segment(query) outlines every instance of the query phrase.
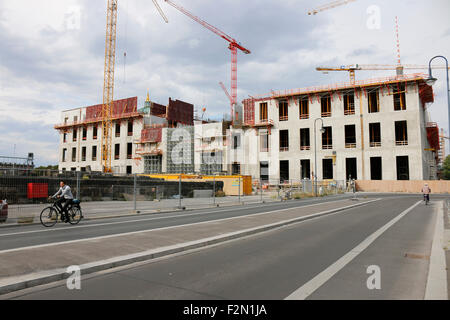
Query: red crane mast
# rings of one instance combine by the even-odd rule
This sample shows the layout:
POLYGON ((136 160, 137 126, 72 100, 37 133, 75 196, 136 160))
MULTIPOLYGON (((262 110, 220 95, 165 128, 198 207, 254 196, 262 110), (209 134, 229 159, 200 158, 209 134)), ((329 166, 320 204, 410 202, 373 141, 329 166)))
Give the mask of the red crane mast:
POLYGON ((228 35, 219 29, 213 26, 207 22, 194 15, 182 7, 176 4, 169 0, 165 0, 168 4, 172 6, 184 14, 227 41, 229 42, 228 48, 231 52, 231 116, 233 120, 234 114, 233 110, 234 106, 237 102, 237 51, 238 49, 246 54, 250 54, 252 52, 247 49, 240 44, 233 38, 228 35))

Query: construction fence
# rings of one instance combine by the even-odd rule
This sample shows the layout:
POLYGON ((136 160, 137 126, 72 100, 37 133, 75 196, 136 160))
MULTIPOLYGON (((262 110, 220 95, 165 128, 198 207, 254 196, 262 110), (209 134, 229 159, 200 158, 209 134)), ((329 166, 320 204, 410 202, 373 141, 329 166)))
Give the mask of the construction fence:
POLYGON ((165 179, 142 175, 114 175, 97 173, 27 169, 0 169, 0 199, 8 202, 8 223, 39 221, 40 212, 52 203, 47 198, 57 193, 61 181, 70 186, 73 196, 82 201, 81 206, 85 217, 94 217, 119 216, 144 213, 160 213, 188 209, 198 209, 232 205, 279 201, 308 198, 315 196, 337 195, 349 190, 344 181, 328 181, 294 180, 285 181, 252 179, 248 176, 206 176, 195 179, 190 178, 186 175, 168 175, 165 179))

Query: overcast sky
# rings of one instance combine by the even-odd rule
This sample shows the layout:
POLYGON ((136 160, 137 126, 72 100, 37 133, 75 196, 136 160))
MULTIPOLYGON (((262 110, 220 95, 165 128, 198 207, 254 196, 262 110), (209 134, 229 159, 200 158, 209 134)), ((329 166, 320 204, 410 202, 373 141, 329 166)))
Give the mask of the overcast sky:
MULTIPOLYGON (((430 58, 438 54, 450 57, 450 0, 360 0, 311 16, 307 15, 307 10, 332 1, 274 0, 172 0, 239 41, 253 53, 246 55, 238 53, 238 100, 273 90, 294 88, 348 81, 347 72, 336 72, 325 75, 314 70, 319 65, 338 66, 352 64, 396 64, 395 15, 399 20, 402 64, 427 64, 430 58)), ((52 128, 59 121, 62 110, 102 103, 106 9, 107 0, 0 0, 0 155, 26 156, 27 152, 34 152, 37 165, 58 164, 58 132, 52 128)), ((148 89, 153 101, 167 105, 169 97, 193 103, 198 108, 207 107, 206 117, 216 118, 229 111, 229 102, 218 84, 220 80, 230 87, 230 52, 225 41, 162 1, 158 0, 170 23, 165 24, 150 0, 119 0, 115 99, 138 96, 139 106, 143 104, 148 89), (124 51, 127 55, 125 64, 124 51)), ((439 79, 434 86, 436 102, 429 108, 433 120, 447 130, 447 107, 445 70, 436 70, 433 75, 439 79)), ((394 74, 394 71, 357 71, 357 80, 394 74)), ((435 64, 444 64, 443 60, 436 59, 435 64)))

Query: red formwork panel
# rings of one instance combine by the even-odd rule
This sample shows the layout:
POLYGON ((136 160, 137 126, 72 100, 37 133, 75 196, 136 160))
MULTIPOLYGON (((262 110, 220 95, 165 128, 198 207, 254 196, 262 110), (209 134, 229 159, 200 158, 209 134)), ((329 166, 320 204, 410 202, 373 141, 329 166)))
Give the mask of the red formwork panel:
POLYGON ((165 117, 166 113, 166 106, 156 103, 152 103, 151 110, 151 115, 162 117, 165 117))
POLYGON ((161 142, 162 140, 162 128, 149 128, 147 129, 143 129, 141 132, 141 142, 161 142))
POLYGON ((254 124, 255 122, 255 102, 249 99, 245 99, 247 100, 244 100, 244 123, 247 124, 254 124))
POLYGON ((428 123, 427 126, 426 130, 427 132, 427 138, 431 148, 435 149, 436 151, 439 150, 440 150, 439 137, 439 129, 435 123, 428 123))
MULTIPOLYGON (((137 97, 131 97, 133 98, 128 98, 114 101, 112 107, 112 117, 117 117, 123 114, 127 114, 132 113, 137 111, 137 97)), ((88 121, 102 118, 102 104, 97 105, 86 107, 86 120, 88 121)))
POLYGON ((193 105, 182 101, 177 100, 173 100, 169 97, 169 104, 167 112, 167 120, 171 122, 179 122, 183 124, 189 125, 193 125, 194 107, 193 105))
POLYGON ((48 184, 46 183, 28 183, 27 188, 27 197, 28 199, 41 198, 47 198, 48 196, 48 184))

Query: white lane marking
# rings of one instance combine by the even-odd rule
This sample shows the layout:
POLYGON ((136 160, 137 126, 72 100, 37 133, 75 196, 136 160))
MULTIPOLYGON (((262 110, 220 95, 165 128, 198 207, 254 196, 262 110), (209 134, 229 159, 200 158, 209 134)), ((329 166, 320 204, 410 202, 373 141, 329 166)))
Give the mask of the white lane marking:
POLYGON ((285 300, 304 300, 325 283, 363 251, 380 236, 393 225, 423 201, 419 201, 405 210, 369 236, 358 245, 330 266, 289 295, 285 300))
POLYGON ((427 281, 424 300, 448 300, 447 282, 446 261, 444 247, 444 229, 443 202, 442 200, 436 208, 437 214, 431 252, 427 281))
MULTIPOLYGON (((113 225, 147 221, 160 220, 174 218, 187 217, 192 216, 209 214, 214 213, 222 213, 226 212, 237 211, 237 209, 232 209, 228 208, 224 210, 209 211, 197 213, 183 214, 172 214, 169 216, 160 217, 156 217, 141 219, 128 220, 124 221, 112 222, 101 223, 85 225, 78 225, 75 229, 85 228, 89 228, 101 226, 113 225)), ((53 232, 65 230, 74 230, 74 227, 63 227, 59 228, 47 229, 39 230, 25 231, 12 233, 0 234, 0 237, 28 234, 34 233, 49 232, 53 232)), ((320 202, 318 203, 305 206, 301 205, 292 207, 290 208, 271 211, 263 212, 267 213, 286 210, 317 205, 325 203, 331 203, 348 200, 349 199, 340 199, 340 200, 320 202)), ((264 206, 253 206, 255 207, 244 208, 249 209, 260 208, 264 206)), ((307 202, 312 202, 316 200, 311 200, 307 202)), ((255 214, 249 214, 248 217, 255 214)), ((214 221, 219 221, 217 220, 211 220, 214 221)))
MULTIPOLYGON (((248 217, 253 217, 258 215, 262 215, 275 212, 279 212, 299 208, 297 207, 295 208, 283 209, 265 212, 248 215, 244 216, 232 217, 209 221, 196 222, 187 224, 172 226, 158 228, 147 230, 143 230, 123 233, 119 233, 110 235, 94 237, 66 241, 55 243, 50 243, 38 245, 22 247, 11 249, 4 250, 0 251, 0 254, 18 251, 39 248, 59 245, 64 244, 76 243, 85 241, 98 240, 122 236, 132 235, 154 231, 162 230, 179 228, 188 226, 204 224, 220 222, 228 220, 237 219, 248 217)), ((339 209, 343 210, 351 208, 358 206, 368 204, 379 200, 381 199, 376 199, 358 204, 335 208, 327 211, 339 209)), ((315 206, 319 204, 311 204, 313 205, 303 206, 300 208, 315 206)), ((319 212, 319 213, 311 215, 304 217, 308 217, 320 214, 324 212, 319 212)), ((299 218, 294 218, 294 220, 299 218)))

